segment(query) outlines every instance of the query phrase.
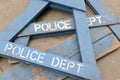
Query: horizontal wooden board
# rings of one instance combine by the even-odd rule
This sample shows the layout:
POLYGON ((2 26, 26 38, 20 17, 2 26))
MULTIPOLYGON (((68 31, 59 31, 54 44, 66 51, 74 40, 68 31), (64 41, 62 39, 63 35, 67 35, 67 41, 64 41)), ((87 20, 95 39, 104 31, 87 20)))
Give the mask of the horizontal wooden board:
POLYGON ((116 25, 113 25, 109 26, 110 28, 119 40, 120 40, 120 24, 116 25))
MULTIPOLYGON (((61 74, 54 73, 50 70, 46 69, 43 69, 41 72, 41 68, 37 68, 29 66, 24 66, 23 68, 23 64, 22 66, 21 64, 5 72, 1 75, 0 74, 0 79, 6 78, 7 80, 9 77, 9 80, 12 79, 10 80, 23 79, 34 80, 38 78, 39 79, 43 78, 41 79, 45 80, 48 79, 55 80, 59 80, 65 78, 65 76, 63 75, 59 75, 61 74), (20 74, 21 74, 20 76, 17 72, 17 70, 20 70, 20 74), (17 77, 12 77, 13 75, 14 73, 16 76, 17 77), (5 75, 8 74, 9 74, 9 76, 5 75), (28 70, 29 68, 29 72, 28 70), (44 78, 46 79, 43 79, 44 78)), ((67 40, 61 44, 52 48, 49 50, 47 51, 62 56, 66 56, 72 59, 79 60, 79 53, 77 44, 76 37, 74 37, 72 38, 68 40, 67 40), (72 44, 73 43, 75 44, 72 44)), ((113 34, 110 34, 108 35, 104 38, 99 41, 98 40, 95 44, 94 42, 94 48, 96 55, 96 57, 100 56, 99 58, 102 56, 98 54, 102 53, 103 55, 103 56, 107 54, 105 53, 109 53, 113 50, 120 47, 120 43, 115 37, 113 34), (103 44, 106 43, 108 44, 103 44), (106 45, 105 47, 103 46, 106 45), (110 41, 107 41, 108 40, 110 41), (99 48, 101 49, 98 49, 99 48)))
POLYGON ((97 42, 92 46, 97 49, 94 49, 94 50, 96 54, 95 53, 96 59, 98 59, 113 51, 119 48, 120 47, 120 43, 117 39, 113 34, 109 34, 109 35, 97 42))

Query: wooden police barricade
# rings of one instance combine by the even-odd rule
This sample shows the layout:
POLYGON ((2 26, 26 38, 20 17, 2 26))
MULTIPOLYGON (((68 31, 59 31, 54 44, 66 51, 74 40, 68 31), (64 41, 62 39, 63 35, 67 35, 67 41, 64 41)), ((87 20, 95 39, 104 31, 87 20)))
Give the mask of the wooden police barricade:
MULTIPOLYGON (((49 21, 39 22, 33 23, 26 27, 26 29, 21 32, 18 36, 18 37, 27 36, 34 36, 40 34, 41 37, 43 33, 44 36, 44 34, 47 35, 47 34, 51 36, 52 35, 57 35, 62 33, 63 34, 70 33, 74 32, 75 28, 75 24, 73 19, 69 18, 71 19, 57 20, 49 21)), ((105 17, 105 15, 103 16, 97 15, 99 16, 95 16, 89 17, 88 16, 87 21, 90 28, 92 27, 96 27, 95 28, 99 26, 108 25, 116 23, 118 21, 117 19, 113 19, 112 17, 106 15, 105 17)))
MULTIPOLYGON (((6 50, 12 49, 11 55, 5 54, 1 53, 2 56, 9 57, 10 59, 10 55, 13 59, 13 56, 20 54, 20 58, 18 55, 15 59, 19 59, 18 60, 32 62, 36 64, 39 64, 40 61, 41 65, 47 67, 57 70, 58 71, 60 71, 66 73, 68 73, 74 77, 81 78, 81 77, 93 80, 100 80, 99 73, 98 69, 97 69, 95 60, 92 47, 89 33, 85 33, 86 31, 89 32, 89 30, 87 26, 86 17, 85 12, 84 1, 79 2, 81 3, 81 7, 78 7, 78 5, 77 1, 73 1, 73 3, 69 2, 63 3, 64 2, 57 0, 59 1, 50 0, 49 2, 55 3, 73 8, 73 12, 76 25, 76 29, 78 37, 79 46, 81 46, 80 49, 80 51, 82 51, 84 50, 84 48, 88 47, 88 50, 90 50, 91 58, 92 59, 85 60, 86 56, 87 57, 85 53, 85 55, 81 52, 82 58, 82 60, 84 63, 82 63, 78 62, 83 66, 86 62, 85 66, 87 67, 83 67, 81 68, 86 68, 82 70, 84 71, 80 73, 82 74, 78 74, 74 73, 76 68, 74 68, 70 70, 71 72, 67 71, 69 70, 61 71, 61 69, 64 69, 59 67, 58 66, 62 66, 60 65, 62 64, 58 65, 59 61, 62 63, 61 61, 67 60, 67 58, 64 59, 63 57, 57 56, 51 54, 47 54, 47 55, 43 52, 39 51, 29 48, 16 44, 15 44, 11 42, 6 42, 9 40, 12 41, 16 36, 16 34, 20 33, 21 30, 30 22, 32 18, 34 18, 33 16, 27 19, 26 20, 24 25, 24 23, 20 23, 18 31, 16 31, 17 33, 12 32, 14 33, 9 34, 9 37, 5 38, 5 39, 1 40, 1 45, 2 43, 0 50, 1 48, 1 52, 6 52, 6 53, 10 52, 6 50), (49 56, 49 60, 45 60, 49 63, 51 62, 48 62, 52 60, 52 61, 51 65, 52 63, 53 65, 51 66, 47 64, 42 64, 44 62, 37 60, 40 58, 44 59, 43 58, 42 56, 41 58, 41 55, 46 56, 44 55, 49 56), (85 38, 81 39, 79 38, 81 35, 79 31, 77 30, 81 30, 83 28, 83 25, 85 29, 80 32, 85 35, 87 36, 84 36, 90 40, 86 40, 85 38), (93 79, 92 75, 93 76, 92 74, 88 74, 90 73, 84 70, 87 69, 87 68, 94 72, 96 76, 93 79), (24 53, 19 50, 22 49, 22 51, 24 51, 28 53, 26 57, 28 57, 28 59, 25 59, 25 56, 21 55, 22 53, 24 53), (89 46, 85 46, 87 47, 81 45, 80 43, 84 40, 85 41, 86 41, 89 46), (38 59, 36 58, 32 58, 33 53, 36 54, 38 54, 38 59), (55 59, 59 60, 58 61, 57 66, 57 67, 55 67, 54 62, 55 59), (75 17, 79 14, 82 14, 80 15, 83 19, 82 22, 80 18, 81 17, 75 17), (87 60, 90 60, 89 64, 91 64, 93 65, 89 65, 89 68, 87 64, 88 64, 87 60), (78 20, 80 20, 81 22, 81 24, 78 24, 78 20), (20 51, 20 52, 16 53, 15 49, 16 51, 16 49, 20 51), (35 62, 31 60, 36 60, 39 62, 35 62), (76 5, 73 5, 71 4, 76 3, 76 5), (2 41, 6 39, 7 41, 2 41), (82 27, 78 27, 78 26, 82 26, 82 27), (4 49, 3 51, 3 47, 5 47, 4 49), (25 48, 26 50, 23 49, 25 48), (32 52, 29 51, 31 50, 32 52), (14 55, 15 52, 16 54, 14 55), (6 48, 5 46, 6 44, 6 48), (31 52, 32 54, 30 54, 31 52), (92 68, 94 69, 91 69, 92 68)), ((69 61, 69 58, 68 60, 68 64, 72 62, 73 66, 72 64, 72 67, 74 67, 73 65, 77 65, 78 65, 78 69, 79 69, 80 65, 75 61, 76 62, 72 61, 69 61)), ((16 20, 12 23, 16 23, 14 22, 21 20, 19 17, 24 17, 24 14, 27 14, 29 12, 29 8, 27 12, 27 9, 26 11, 23 15, 19 16, 17 19, 19 20, 16 20)), ((41 2, 43 2, 42 6, 44 6, 41 10, 43 10, 46 6, 48 3, 48 1, 44 2, 46 1, 40 1, 41 2), (44 4, 45 2, 45 5, 44 4)), ((10 27, 6 28, 6 30, 11 30, 8 28, 10 27)), ((35 3, 39 2, 38 0, 36 0, 35 3)), ((1 35, 5 34, 3 33, 5 32, 1 33, 1 35)), ((12 26, 13 26, 13 24, 9 25, 12 26)), ((68 69, 68 68, 69 67, 65 68, 68 69)), ((35 13, 34 10, 33 12, 35 13)), ((19 21, 21 22, 23 21, 19 21)), ((14 26, 16 26, 15 24, 14 26)), ((76 71, 78 72, 80 71, 76 71)), ((31 9, 31 6, 30 7, 31 9)))

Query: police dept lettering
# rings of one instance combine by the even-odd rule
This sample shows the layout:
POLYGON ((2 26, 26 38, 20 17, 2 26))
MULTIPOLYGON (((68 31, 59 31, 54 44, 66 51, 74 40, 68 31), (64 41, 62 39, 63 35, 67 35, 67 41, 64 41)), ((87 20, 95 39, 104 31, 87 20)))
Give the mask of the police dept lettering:
POLYGON ((4 52, 8 54, 6 55, 11 54, 12 54, 13 57, 16 57, 24 60, 28 60, 33 62, 39 64, 46 66, 48 65, 49 66, 52 68, 56 68, 60 70, 70 71, 71 70, 75 70, 74 72, 78 74, 79 74, 80 71, 82 66, 84 66, 74 61, 67 59, 65 59, 65 58, 52 55, 52 56, 43 52, 38 51, 30 48, 29 50, 29 48, 25 48, 22 46, 15 45, 11 43, 7 43, 4 48, 4 52))
MULTIPOLYGON (((74 26, 75 28, 75 24, 73 19, 67 19, 65 20, 51 21, 39 23, 34 23, 34 32, 45 31, 43 32, 54 31, 67 30, 73 29, 74 26)), ((102 24, 106 22, 101 20, 108 17, 104 16, 106 17, 102 16, 104 17, 100 16, 95 16, 93 17, 89 17, 87 18, 87 22, 89 26, 93 26, 97 24, 101 25, 102 24)))
POLYGON ((39 24, 35 23, 34 26, 34 31, 36 32, 40 30, 45 31, 50 31, 63 30, 72 29, 71 25, 71 21, 69 20, 62 20, 64 21, 60 21, 48 22, 39 24))

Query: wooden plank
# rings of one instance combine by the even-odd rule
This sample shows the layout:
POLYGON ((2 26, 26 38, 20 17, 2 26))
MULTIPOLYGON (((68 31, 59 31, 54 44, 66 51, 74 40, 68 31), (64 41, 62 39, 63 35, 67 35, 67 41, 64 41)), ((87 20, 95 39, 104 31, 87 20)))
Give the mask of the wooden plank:
POLYGON ((85 4, 84 5, 84 0, 79 0, 81 1, 77 0, 69 0, 71 1, 67 0, 65 1, 63 0, 46 0, 49 1, 52 3, 53 3, 66 6, 72 8, 72 9, 76 9, 84 11, 86 11, 85 4))
MULTIPOLYGON (((111 15, 116 18, 116 16, 111 13, 110 12, 105 6, 102 2, 101 0, 93 1, 95 0, 86 0, 86 1, 91 8, 95 13, 97 15, 102 15, 106 14, 111 15), (101 8, 102 8, 102 9, 101 10, 101 8)), ((109 27, 118 39, 120 39, 120 37, 118 31, 119 29, 120 31, 120 27, 118 27, 116 26, 120 26, 120 25, 111 25, 113 26, 110 25, 109 27), (115 28, 117 27, 117 29, 115 28)))
POLYGON ((118 23, 117 25, 113 25, 109 26, 110 28, 120 41, 120 25, 118 23))
POLYGON ((96 59, 99 59, 103 57, 109 53, 119 48, 120 47, 120 43, 117 39, 113 34, 109 34, 108 36, 103 39, 102 39, 94 44, 94 47, 97 49, 94 49, 94 50, 96 54, 95 53, 96 59))
POLYGON ((11 40, 12 41, 16 38, 17 34, 18 34, 31 22, 41 13, 42 13, 43 10, 47 7, 48 3, 48 2, 43 1, 39 0, 30 0, 30 2, 26 9, 10 24, 0 33, 0 38, 4 40, 8 40, 6 41, 11 40), (6 36, 3 36, 4 35, 6 36))
MULTIPOLYGON (((110 34, 112 32, 108 29, 110 28, 104 27, 100 27, 96 28, 90 28, 90 32, 92 40, 92 42, 98 41, 98 40, 102 38, 108 34, 110 34)), ((69 32, 56 33, 55 35, 55 33, 51 34, 40 34, 32 36, 30 37, 33 39, 44 37, 51 36, 49 35, 53 36, 66 34, 70 33, 68 34, 75 32, 73 31, 74 32, 71 31, 69 32)), ((41 33, 41 32, 40 31, 40 33, 41 33)))
MULTIPOLYGON (((44 76, 48 79, 55 80, 60 80, 65 78, 66 76, 55 73, 50 70, 46 69, 43 69, 43 71, 39 70, 39 68, 31 68, 31 66, 26 66, 22 67, 24 66, 20 64, 20 65, 17 66, 12 68, 9 70, 0 75, 0 78, 1 80, 4 79, 14 80, 19 79, 17 80, 22 79, 35 80, 35 79, 37 75, 38 79, 42 79, 40 78, 44 76), (18 72, 19 68, 21 69, 19 74, 18 74, 17 70, 18 72), (33 72, 33 69, 37 71, 38 72, 33 72), (9 76, 7 75, 5 74, 9 74, 9 76), (16 77, 13 76, 16 75, 16 77), (25 70, 25 74, 24 72, 25 70), (29 69, 26 69, 27 68, 29 69), (22 75, 19 75, 20 74, 22 75), (30 75, 27 75, 28 74, 30 75)), ((47 52, 51 52, 58 55, 62 56, 66 56, 72 59, 78 60, 78 62, 80 58, 79 57, 79 53, 77 41, 76 37, 72 37, 72 38, 67 40, 59 45, 52 48, 47 51, 47 52)), ((95 43, 94 44, 94 48, 96 56, 96 58, 100 56, 96 54, 98 54, 102 53, 103 55, 106 51, 109 53, 110 53, 109 51, 115 50, 114 49, 115 45, 116 46, 120 47, 120 42, 115 38, 116 37, 112 35, 114 34, 109 34, 109 35, 99 41, 95 43), (104 47, 104 46, 106 42, 107 41, 107 45, 107 46, 104 47), (100 44, 103 43, 104 45, 103 45, 100 44), (108 42, 107 40, 111 40, 109 41, 108 42), (114 47, 112 47, 113 45, 114 47), (103 52, 104 50, 105 52, 103 52), (99 48, 101 49, 98 49, 99 48), (98 50, 100 51, 97 51, 98 50)))
MULTIPOLYGON (((51 36, 51 34, 59 35, 61 33, 65 33, 70 31, 72 34, 72 30, 74 33, 75 28, 75 24, 73 19, 71 17, 70 19, 56 20, 48 21, 40 22, 36 22, 32 23, 23 30, 18 36, 18 37, 27 36, 32 36, 39 35, 41 36, 46 35, 51 36)), ((112 22, 116 22, 116 20, 111 18, 109 17, 111 16, 107 16, 103 15, 105 16, 98 16, 100 15, 96 16, 87 17, 87 22, 89 26, 90 27, 97 26, 99 28, 98 26, 107 25, 107 23, 110 24, 108 23, 112 24, 112 22), (106 23, 103 23, 104 22, 106 23)))
POLYGON ((25 37, 22 37, 15 39, 14 43, 23 45, 27 46, 29 42, 30 38, 29 36, 25 37))
MULTIPOLYGON (((97 1, 91 0, 85 0, 86 2, 95 14, 103 14, 104 15, 105 14, 112 15, 108 9, 106 7, 101 0, 95 0, 97 1)), ((115 16, 114 15, 114 17, 115 17, 115 16)))
POLYGON ((111 33, 111 32, 108 27, 100 27, 96 28, 91 28, 90 31, 92 41, 94 44, 97 40, 98 41, 103 38, 107 35, 111 33))
POLYGON ((77 37, 79 49, 83 64, 84 63, 91 64, 92 65, 96 65, 96 61, 94 55, 94 53, 92 45, 92 41, 90 35, 89 29, 86 21, 86 13, 84 13, 75 9, 74 8, 73 12, 75 20, 76 27, 75 31, 76 30, 77 37), (79 23, 80 22, 82 23, 79 23))
MULTIPOLYGON (((73 9, 73 14, 76 27, 75 28, 76 33, 77 37, 78 44, 78 48, 80 52, 80 54, 81 60, 79 60, 86 64, 93 65, 97 67, 96 62, 95 55, 93 50, 92 41, 90 35, 90 33, 88 25, 86 21, 86 16, 87 18, 86 13, 87 12, 83 12, 76 9, 73 9)), ((96 72, 96 76, 95 74, 97 80, 101 80, 100 73, 98 69, 96 72)), ((86 79, 89 79, 85 77, 83 77, 86 79)), ((95 79, 94 77, 93 79, 95 79)))
MULTIPOLYGON (((29 44, 30 37, 28 36, 26 37, 22 37, 15 39, 14 43, 19 44, 26 46, 29 44)), ((17 63, 19 62, 11 59, 9 59, 8 62, 10 64, 17 63)))
POLYGON ((48 6, 51 7, 51 8, 61 10, 67 12, 72 13, 72 9, 69 7, 62 6, 58 4, 53 4, 53 3, 48 6))
POLYGON ((22 79, 22 80, 26 80, 27 77, 31 76, 32 73, 32 71, 31 71, 31 66, 28 66, 28 67, 27 66, 23 66, 23 65, 21 66, 21 65, 18 65, 14 67, 11 69, 12 71, 10 71, 8 73, 6 73, 6 75, 3 76, 1 76, 1 80, 3 80, 5 79, 8 78, 9 80, 21 80, 22 79), (25 74, 25 75, 22 75, 25 74), (10 74, 12 74, 10 75, 10 74), (11 76, 11 75, 13 75, 11 76), (19 76, 19 77, 18 77, 19 76), (11 79, 12 78, 12 79, 11 79))

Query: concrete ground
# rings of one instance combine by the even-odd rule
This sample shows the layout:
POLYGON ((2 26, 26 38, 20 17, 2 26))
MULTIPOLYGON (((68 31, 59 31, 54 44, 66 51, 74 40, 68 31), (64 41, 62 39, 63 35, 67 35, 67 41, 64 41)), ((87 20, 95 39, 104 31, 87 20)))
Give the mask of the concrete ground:
MULTIPOLYGON (((0 31, 1 31, 13 20, 19 15, 21 11, 23 11, 26 6, 27 6, 28 2, 28 0, 0 0, 0 31)), ((102 80, 120 80, 120 67, 119 69, 120 61, 120 49, 117 50, 113 52, 101 59, 97 61, 97 63, 99 67, 101 72, 102 80)), ((51 47, 55 46, 56 45, 57 45, 73 35, 73 34, 69 35, 59 36, 53 37, 43 38, 32 40, 30 42, 29 46, 37 49, 43 50, 45 51, 51 47)), ((69 18, 73 17, 72 16, 71 14, 57 10, 52 9, 48 9, 43 15, 39 17, 38 21, 53 20, 69 18)), ((120 0, 103 0, 103 2, 109 10, 120 18, 120 0)), ((16 64, 12 65, 14 64, 8 64, 8 60, 3 58, 1 59, 0 60, 0 74, 7 70, 13 66, 16 64)), ((87 14, 89 15, 93 15, 92 11, 87 7, 87 14)))

